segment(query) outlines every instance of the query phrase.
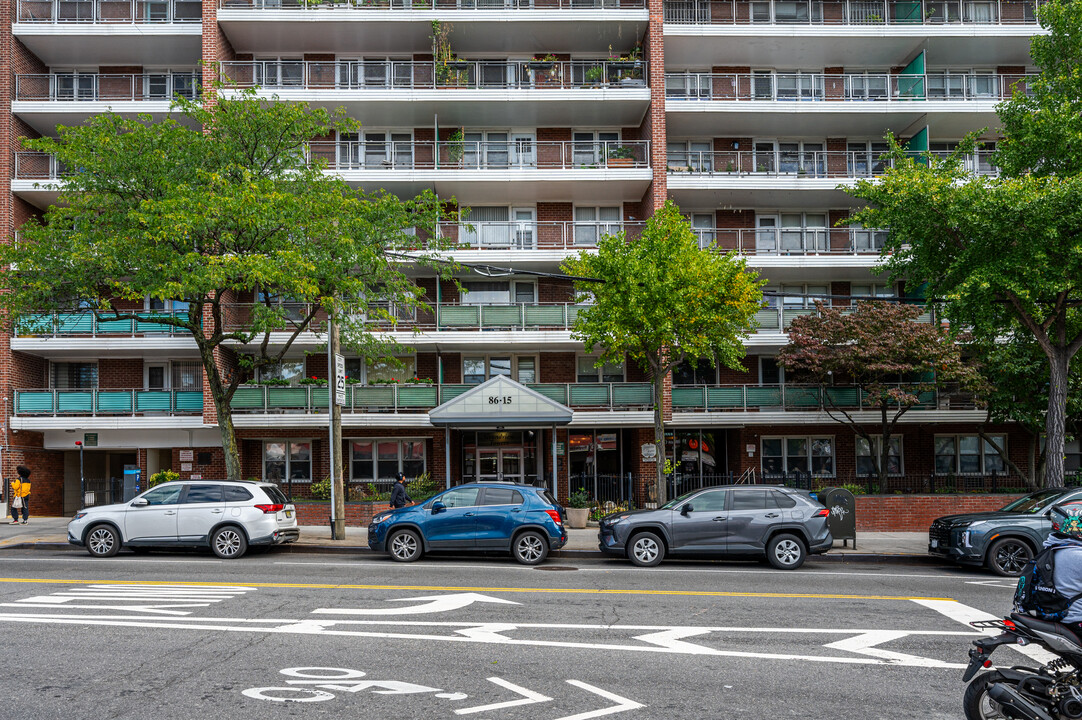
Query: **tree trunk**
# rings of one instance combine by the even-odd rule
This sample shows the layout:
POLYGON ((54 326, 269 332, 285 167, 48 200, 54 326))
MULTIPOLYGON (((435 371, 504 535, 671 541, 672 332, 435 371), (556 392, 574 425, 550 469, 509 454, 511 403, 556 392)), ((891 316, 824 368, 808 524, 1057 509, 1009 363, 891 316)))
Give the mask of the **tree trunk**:
POLYGON ((1046 417, 1046 487, 1055 488, 1064 487, 1064 461, 1066 414, 1069 362, 1069 356, 1065 348, 1055 347, 1049 356, 1050 364, 1050 378, 1048 407, 1046 417))
POLYGON ((663 407, 665 373, 658 370, 653 373, 654 407, 654 438, 656 450, 655 466, 656 471, 655 486, 656 490, 655 496, 659 506, 668 502, 664 468, 665 464, 664 422, 663 407))
POLYGON ((214 352, 211 347, 201 346, 200 350, 202 362, 211 394, 214 404, 222 441, 227 481, 240 481, 244 479, 234 427, 231 415, 231 404, 227 396, 214 356, 214 352))

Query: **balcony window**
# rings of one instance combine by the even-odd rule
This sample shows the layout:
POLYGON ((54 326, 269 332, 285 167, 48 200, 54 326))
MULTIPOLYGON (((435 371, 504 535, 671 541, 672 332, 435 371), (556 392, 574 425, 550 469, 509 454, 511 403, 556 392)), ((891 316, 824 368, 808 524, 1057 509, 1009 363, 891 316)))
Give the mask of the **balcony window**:
POLYGON ((833 437, 776 437, 762 439, 761 469, 764 477, 776 476, 783 474, 809 474, 830 477, 834 475, 833 437))
POLYGON ((463 358, 463 383, 468 384, 480 384, 493 377, 500 376, 511 378, 521 383, 531 383, 536 382, 538 365, 536 356, 490 355, 492 356, 475 356, 463 358))
POLYGON ((850 295, 856 297, 881 298, 893 298, 897 297, 897 293, 893 285, 876 284, 852 284, 850 295))
POLYGON ((957 23, 961 20, 960 6, 958 0, 925 0, 925 21, 929 23, 957 23))
POLYGON ((573 132, 573 164, 579 166, 604 166, 608 154, 608 150, 613 149, 620 145, 620 133, 613 131, 599 131, 595 132, 573 132))
POLYGON ((176 390, 201 390, 203 383, 203 365, 199 362, 182 362, 174 361, 171 365, 171 372, 172 388, 176 390))
POLYGON ((536 285, 530 281, 489 281, 483 282, 471 281, 462 283, 461 305, 494 305, 521 304, 536 304, 536 285))
POLYGON ((848 74, 844 76, 844 91, 846 100, 883 100, 889 97, 888 87, 889 75, 882 73, 864 73, 862 74, 848 74))
MULTIPOLYGON (((665 79, 666 97, 677 99, 705 99, 711 97, 712 79, 709 73, 685 72, 687 73, 675 73, 667 74, 665 79)), ((706 10, 707 17, 709 17, 709 6, 706 10)))
POLYGON ((713 168, 713 143, 710 139, 700 141, 687 141, 671 142, 667 144, 668 169, 672 172, 711 172, 713 168))
MULTIPOLYGON (((874 475, 881 457, 882 437, 873 437, 871 445, 866 438, 857 436, 855 440, 856 462, 856 471, 858 475, 874 475)), ((890 438, 887 462, 887 472, 891 475, 901 475, 903 471, 902 436, 894 436, 890 438)))
POLYGON ((601 236, 618 234, 622 229, 622 209, 618 207, 575 207, 574 244, 579 246, 594 247, 599 243, 601 236))
POLYGON ((281 483, 287 480, 298 482, 312 482, 312 448, 311 441, 306 440, 302 441, 273 440, 264 442, 263 450, 264 470, 264 478, 269 482, 281 483))
POLYGON ((857 142, 847 144, 847 153, 848 175, 855 177, 867 177, 882 174, 890 163, 889 158, 882 158, 889 150, 888 144, 879 142, 857 142))
POLYGON ((867 229, 859 224, 850 225, 850 230, 852 241, 852 249, 856 252, 878 252, 882 250, 888 237, 888 231, 876 229, 867 229))
POLYGON ((52 362, 50 372, 51 387, 57 389, 89 389, 98 387, 98 363, 74 362, 52 362))
POLYGON ((426 469, 425 441, 420 439, 409 440, 387 439, 355 441, 351 443, 350 466, 351 480, 364 482, 387 481, 394 479, 397 473, 401 472, 408 478, 412 479, 424 473, 426 469))
POLYGON ((814 309, 816 301, 822 301, 828 308, 831 304, 830 298, 826 296, 830 293, 827 285, 781 285, 783 307, 787 310, 794 309, 814 309))
POLYGON ((826 213, 783 213, 778 216, 757 216, 758 234, 762 240, 761 246, 765 249, 775 242, 780 253, 793 254, 827 252, 829 248, 829 241, 826 213), (767 232, 777 227, 776 237, 771 237, 767 232))
POLYGON ((259 380, 263 381, 268 380, 283 380, 294 382, 305 377, 305 360, 294 360, 292 361, 283 361, 276 364, 259 367, 258 372, 259 380))
POLYGON ((706 249, 712 246, 716 239, 715 219, 713 213, 692 213, 689 218, 692 228, 698 238, 700 249, 706 249))
POLYGON ((712 360, 708 358, 700 358, 694 367, 690 360, 685 360, 673 369, 673 385, 713 385, 717 383, 718 371, 712 360))
POLYGON ((305 75, 304 63, 302 58, 260 58, 255 64, 255 71, 254 84, 266 87, 300 87, 304 85, 305 75))
POLYGON ((579 356, 577 360, 577 383, 596 383, 600 382, 611 383, 624 381, 624 363, 605 363, 600 367, 596 366, 597 356, 579 356))
MULTIPOLYGON (((984 440, 978 435, 936 435, 935 440, 935 460, 936 474, 945 475, 956 474, 980 474, 1003 473, 1006 467, 1003 459, 990 443, 984 440)), ((1006 436, 1002 435, 989 436, 1006 452, 1006 436)))
POLYGON ((55 95, 58 100, 93 100, 96 94, 97 74, 74 71, 75 72, 59 72, 54 75, 55 89, 55 95))

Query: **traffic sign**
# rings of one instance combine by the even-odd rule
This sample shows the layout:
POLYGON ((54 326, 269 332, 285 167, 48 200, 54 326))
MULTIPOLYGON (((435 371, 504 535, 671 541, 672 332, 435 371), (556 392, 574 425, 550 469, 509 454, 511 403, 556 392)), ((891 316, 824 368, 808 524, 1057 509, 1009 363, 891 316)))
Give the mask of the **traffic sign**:
POLYGON ((335 354, 334 358, 335 362, 335 377, 334 381, 335 393, 334 401, 337 406, 344 406, 346 403, 346 386, 345 359, 343 355, 339 354, 335 354))

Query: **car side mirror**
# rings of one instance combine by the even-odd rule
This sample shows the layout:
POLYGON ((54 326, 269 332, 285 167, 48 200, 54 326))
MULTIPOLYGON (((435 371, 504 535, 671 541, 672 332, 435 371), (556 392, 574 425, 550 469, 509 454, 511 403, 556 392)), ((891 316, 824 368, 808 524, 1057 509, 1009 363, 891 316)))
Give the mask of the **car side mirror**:
POLYGON ((132 501, 131 506, 134 507, 144 507, 149 505, 148 499, 140 497, 132 501))
POLYGON ((442 503, 437 501, 438 502, 434 502, 431 508, 433 514, 439 513, 445 510, 446 506, 442 503))
POLYGON ((693 511, 693 507, 689 502, 680 509, 680 514, 684 516, 690 515, 688 514, 693 511))

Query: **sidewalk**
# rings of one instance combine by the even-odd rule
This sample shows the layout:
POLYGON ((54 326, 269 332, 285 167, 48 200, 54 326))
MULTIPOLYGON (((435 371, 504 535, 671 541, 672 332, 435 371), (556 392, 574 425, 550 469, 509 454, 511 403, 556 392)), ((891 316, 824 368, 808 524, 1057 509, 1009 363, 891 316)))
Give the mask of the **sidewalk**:
MULTIPOLYGON (((927 534, 911 532, 870 532, 858 534, 855 549, 851 540, 847 548, 836 540, 833 551, 816 559, 839 561, 881 561, 912 562, 935 561, 927 556, 927 534)), ((66 528, 69 519, 60 517, 31 517, 27 525, 0 525, 0 550, 9 548, 78 549, 67 543, 66 528)), ((300 526, 300 540, 281 549, 286 551, 301 552, 368 552, 366 527, 347 527, 345 540, 332 540, 327 526, 300 526)), ((560 554, 575 555, 600 555, 597 546, 597 528, 589 527, 585 529, 568 529, 569 541, 560 554)))

